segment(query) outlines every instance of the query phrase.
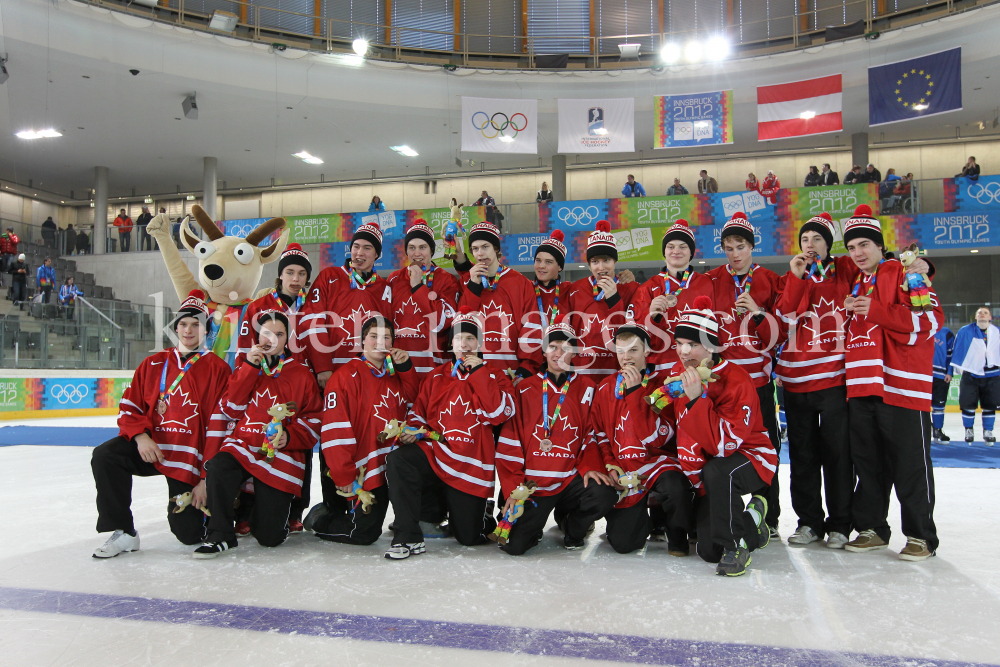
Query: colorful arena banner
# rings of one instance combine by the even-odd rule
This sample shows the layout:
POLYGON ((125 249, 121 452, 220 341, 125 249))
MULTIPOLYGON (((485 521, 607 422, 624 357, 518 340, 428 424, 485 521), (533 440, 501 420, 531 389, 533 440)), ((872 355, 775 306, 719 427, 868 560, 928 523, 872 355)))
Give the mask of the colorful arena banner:
POLYGON ((733 91, 724 91, 698 94, 654 96, 654 148, 670 148, 725 144, 733 144, 733 91))
POLYGON ((110 415, 117 414, 122 394, 131 382, 131 378, 111 377, 47 377, 43 378, 0 378, 0 420, 21 419, 28 417, 110 415))
POLYGON ((938 249, 971 248, 1000 245, 1000 212, 981 212, 922 214, 914 216, 885 216, 879 219, 892 222, 895 244, 886 239, 889 248, 899 248, 915 241, 921 249, 938 249))
POLYGON ((344 213, 332 214, 306 216, 290 216, 286 218, 290 232, 289 243, 297 243, 301 245, 333 242, 349 240, 355 228, 354 219, 357 214, 344 213))
POLYGON ((976 180, 968 179, 963 177, 944 180, 944 208, 946 212, 994 210, 1000 209, 1000 176, 981 176, 976 180))

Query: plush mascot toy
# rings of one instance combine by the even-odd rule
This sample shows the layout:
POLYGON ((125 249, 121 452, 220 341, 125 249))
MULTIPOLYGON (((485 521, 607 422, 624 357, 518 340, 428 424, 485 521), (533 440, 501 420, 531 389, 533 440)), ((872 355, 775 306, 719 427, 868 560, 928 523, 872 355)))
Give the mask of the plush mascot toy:
POLYGON ((264 265, 279 259, 286 246, 289 234, 284 218, 273 218, 252 231, 245 239, 225 235, 200 205, 193 205, 192 212, 205 237, 202 241, 190 231, 188 216, 181 222, 180 241, 198 260, 198 277, 192 274, 170 236, 171 223, 165 213, 160 213, 148 223, 147 232, 156 239, 179 299, 183 301, 192 290, 201 289, 207 294, 209 307, 213 312, 205 345, 233 367, 236 354, 236 343, 247 305, 252 299, 261 277, 264 265), (278 230, 284 230, 277 241, 262 249, 256 246, 278 230))

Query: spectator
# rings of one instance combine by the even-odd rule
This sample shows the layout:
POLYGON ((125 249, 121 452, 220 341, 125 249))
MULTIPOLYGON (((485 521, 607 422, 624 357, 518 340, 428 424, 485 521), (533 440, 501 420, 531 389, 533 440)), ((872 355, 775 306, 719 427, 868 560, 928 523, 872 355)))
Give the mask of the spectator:
POLYGON ((77 233, 72 224, 68 224, 65 233, 65 253, 68 255, 72 255, 74 251, 77 241, 77 233))
MULTIPOLYGON (((885 210, 892 212, 901 212, 906 211, 906 200, 910 199, 912 194, 912 184, 913 174, 908 172, 904 178, 897 180, 891 195, 888 199, 885 210)), ((912 212, 913 208, 911 203, 909 210, 912 212)))
POLYGON ((78 255, 88 254, 90 251, 90 240, 88 232, 82 230, 77 234, 76 241, 76 249, 78 255))
POLYGON ((133 220, 126 214, 126 210, 122 207, 118 216, 114 221, 113 225, 118 228, 120 240, 120 252, 128 252, 130 248, 131 233, 133 226, 133 220))
POLYGON ((974 181, 978 180, 980 173, 980 166, 976 163, 976 159, 974 156, 970 156, 966 164, 963 168, 960 174, 956 174, 956 178, 961 177, 965 177, 974 181))
POLYGON ((838 185, 840 182, 839 176, 836 171, 832 171, 829 163, 824 163, 822 166, 822 171, 820 175, 820 185, 827 186, 838 185))
POLYGON ((180 216, 178 216, 172 227, 172 235, 176 245, 179 250, 183 248, 180 238, 180 231, 181 225, 183 218, 180 216))
POLYGON ((377 196, 373 196, 373 197, 368 209, 368 212, 375 212, 386 211, 385 206, 381 199, 377 196))
POLYGON ((865 183, 880 183, 882 180, 881 172, 871 163, 869 163, 866 168, 865 172, 862 173, 858 182, 865 183))
POLYGON ((640 183, 636 181, 633 174, 628 174, 627 181, 622 190, 622 195, 625 197, 645 197, 646 195, 645 191, 640 183))
POLYGON ((55 249, 55 240, 56 232, 58 228, 50 215, 41 225, 42 230, 41 232, 44 245, 51 248, 55 249))
POLYGON ((821 179, 818 168, 815 166, 810 166, 809 171, 804 181, 804 187, 813 187, 821 185, 821 179))
POLYGON ((58 299, 61 306, 65 307, 66 311, 65 315, 67 320, 73 319, 75 310, 75 301, 77 296, 82 296, 83 294, 75 285, 74 277, 67 277, 59 292, 58 299))
POLYGON ((552 191, 548 189, 547 183, 543 181, 541 185, 541 189, 537 192, 536 197, 536 203, 549 202, 553 201, 553 195, 552 191))
POLYGON ((140 251, 145 250, 152 250, 152 239, 147 230, 147 226, 149 222, 153 217, 147 206, 143 206, 142 211, 136 222, 138 229, 139 246, 140 251))
POLYGON ((675 178, 672 186, 669 187, 666 193, 667 196, 681 195, 685 195, 689 194, 688 190, 681 184, 679 178, 675 178))
POLYGON ((477 206, 482 206, 486 208, 485 215, 487 221, 495 225, 502 233, 502 228, 501 223, 505 217, 498 211, 495 199, 489 196, 487 190, 482 190, 480 198, 472 205, 477 206))
POLYGON ((708 193, 718 193, 718 184, 715 178, 709 176, 707 170, 700 170, 700 179, 698 183, 698 190, 699 194, 708 193))
POLYGON ((843 182, 845 185, 850 184, 854 184, 863 182, 861 179, 861 167, 858 165, 854 165, 851 172, 846 175, 843 182))
POLYGON ((7 272, 12 275, 11 296, 11 301, 16 304, 26 301, 26 279, 29 268, 25 261, 25 255, 22 253, 17 256, 17 260, 11 263, 7 272))
POLYGON ((898 198, 894 198, 893 193, 897 184, 897 182, 901 180, 899 176, 895 174, 894 168, 889 168, 885 180, 879 184, 879 197, 882 202, 882 209, 886 210, 893 207, 898 198))
POLYGON ((0 254, 2 254, 2 258, 0 258, 0 269, 5 273, 16 260, 19 240, 12 227, 8 227, 6 232, 0 239, 0 254))
POLYGON ((747 191, 759 191, 760 187, 760 184, 757 178, 753 172, 750 172, 747 179, 745 183, 745 187, 747 191))
POLYGON ((777 193, 780 188, 780 181, 773 171, 768 171, 762 183, 759 191, 761 195, 771 203, 775 205, 777 193))
POLYGON ((52 266, 52 258, 46 257, 42 266, 37 269, 36 276, 36 289, 42 293, 42 303, 49 303, 51 293, 54 288, 55 280, 56 282, 55 270, 52 266))

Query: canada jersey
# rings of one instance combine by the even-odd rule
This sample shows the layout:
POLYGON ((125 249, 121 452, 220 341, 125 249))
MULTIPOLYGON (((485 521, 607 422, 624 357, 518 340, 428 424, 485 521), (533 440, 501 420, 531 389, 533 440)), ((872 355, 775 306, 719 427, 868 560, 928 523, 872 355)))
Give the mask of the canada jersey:
POLYGON ((469 307, 483 314, 483 340, 481 357, 496 368, 507 370, 523 369, 528 375, 536 372, 542 361, 541 343, 542 329, 540 319, 537 313, 533 286, 527 277, 505 266, 496 279, 494 289, 483 288, 479 296, 466 285, 459 305, 469 307))
POLYGON ((633 299, 631 313, 635 320, 648 328, 652 339, 652 352, 648 359, 658 371, 668 367, 677 361, 676 344, 673 338, 673 329, 681 312, 692 304, 697 296, 714 297, 714 284, 712 279, 689 268, 691 273, 685 281, 664 271, 646 281, 637 291, 633 299), (650 317, 649 312, 653 298, 668 294, 674 294, 677 299, 676 305, 668 308, 662 315, 650 317))
POLYGON ((408 267, 396 271, 387 280, 392 289, 392 301, 394 306, 393 321, 395 329, 394 345, 408 352, 417 372, 422 375, 444 362, 443 346, 462 291, 455 277, 439 267, 435 267, 429 284, 420 283, 416 288, 411 288, 408 267))
MULTIPOLYGON (((270 292, 248 304, 241 323, 238 341, 238 346, 235 365, 239 366, 245 360, 246 355, 257 341, 258 332, 254 329, 257 316, 264 311, 275 310, 283 313, 288 317, 290 329, 288 335, 289 341, 294 340, 298 313, 295 309, 295 299, 289 306, 278 296, 276 291, 272 289, 270 292)), ((287 353, 296 356, 291 348, 298 346, 289 345, 287 353)))
POLYGON ((575 286, 575 282, 557 279, 554 285, 547 287, 538 280, 532 281, 535 292, 535 309, 542 315, 542 325, 543 329, 554 322, 555 318, 560 314, 570 313, 575 286))
POLYGON ((594 293, 594 280, 592 276, 573 282, 571 322, 580 340, 582 349, 573 362, 578 373, 589 376, 596 383, 617 372, 618 363, 613 343, 616 329, 626 322, 628 311, 634 295, 639 288, 638 282, 617 283, 617 294, 609 298, 597 299, 594 293))

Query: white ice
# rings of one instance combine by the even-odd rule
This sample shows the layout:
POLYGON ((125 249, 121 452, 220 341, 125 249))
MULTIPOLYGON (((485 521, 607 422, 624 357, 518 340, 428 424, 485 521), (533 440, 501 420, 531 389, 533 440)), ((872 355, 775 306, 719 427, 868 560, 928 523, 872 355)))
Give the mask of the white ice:
MULTIPOLYGON (((936 520, 941 540, 939 555, 923 563, 903 563, 896 556, 903 543, 895 499, 890 514, 893 535, 889 550, 863 555, 819 547, 791 548, 781 540, 754 554, 750 574, 738 579, 722 578, 696 556, 671 558, 661 542, 632 555, 617 555, 601 538, 601 523, 580 553, 561 549, 558 531, 550 524, 542 544, 523 557, 509 557, 490 545, 466 548, 450 540, 429 540, 427 554, 398 563, 383 559, 389 533, 369 548, 325 543, 310 535, 295 535, 277 549, 260 548, 253 539, 241 540, 239 549, 216 560, 199 561, 169 533, 165 519, 166 485, 162 478, 135 478, 133 508, 143 550, 102 562, 89 555, 107 536, 95 534, 94 489, 87 447, 0 447, 0 503, 4 515, 0 562, 0 586, 149 597, 449 621, 737 643, 987 663, 1000 663, 1000 569, 996 562, 998 470, 938 468, 936 520)), ((567 659, 155 623, 0 610, 0 663, 9 667, 48 665, 263 665, 444 665, 579 664, 567 659)), ((787 466, 782 468, 782 538, 797 526, 788 493, 787 466)), ((960 436, 956 415, 948 415, 950 436, 960 436)))

